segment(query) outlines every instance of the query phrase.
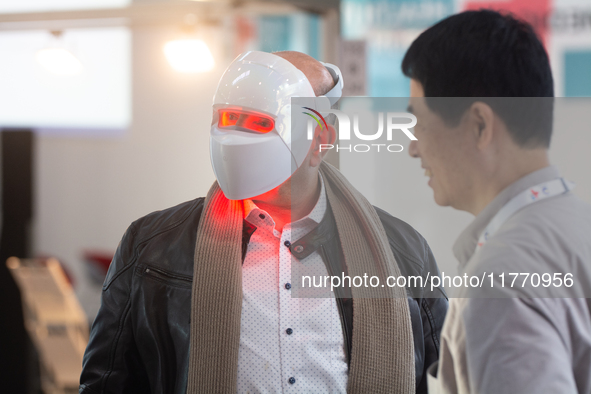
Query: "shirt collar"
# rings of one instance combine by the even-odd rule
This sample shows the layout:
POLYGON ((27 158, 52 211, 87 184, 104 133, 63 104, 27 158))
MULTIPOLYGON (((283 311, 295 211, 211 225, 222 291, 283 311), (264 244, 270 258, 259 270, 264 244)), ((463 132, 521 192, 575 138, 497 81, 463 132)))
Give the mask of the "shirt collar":
POLYGON ((249 199, 245 199, 244 201, 243 199, 243 205, 244 219, 247 220, 253 210, 257 210, 259 209, 253 201, 249 199))
MULTIPOLYGON (((320 223, 324 216, 327 206, 327 200, 323 177, 319 172, 319 177, 321 188, 318 200, 310 213, 306 216, 292 223, 289 223, 291 227, 308 224, 312 223, 316 225, 320 223)), ((258 225, 255 217, 264 212, 265 216, 269 214, 262 210, 250 199, 243 200, 244 214, 244 219, 253 224, 258 225)))
POLYGON ((540 183, 546 182, 560 177, 558 169, 554 166, 549 166, 531 173, 521 178, 507 187, 502 191, 479 213, 471 224, 460 234, 453 247, 454 254, 462 267, 470 260, 475 252, 477 243, 480 236, 492 219, 501 209, 506 204, 514 197, 523 191, 540 183))

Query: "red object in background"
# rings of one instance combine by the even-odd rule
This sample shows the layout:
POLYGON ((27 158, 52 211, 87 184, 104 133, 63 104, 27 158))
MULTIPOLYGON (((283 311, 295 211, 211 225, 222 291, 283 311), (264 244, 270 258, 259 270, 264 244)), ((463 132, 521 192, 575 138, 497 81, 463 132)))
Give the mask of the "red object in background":
POLYGON ((246 17, 238 16, 235 19, 236 32, 235 41, 235 56, 239 55, 247 50, 251 41, 256 38, 257 34, 257 30, 252 20, 246 17))
POLYGON ((110 252, 94 251, 85 251, 83 255, 84 260, 87 268, 87 271, 91 279, 97 283, 102 283, 106 276, 109 267, 114 256, 114 254, 110 252))
POLYGON ((464 10, 470 10, 489 9, 505 13, 510 13, 518 18, 526 21, 532 25, 536 33, 540 38, 545 47, 547 43, 548 27, 548 23, 552 6, 551 0, 510 0, 504 1, 492 0, 472 0, 466 2, 464 6, 464 10))

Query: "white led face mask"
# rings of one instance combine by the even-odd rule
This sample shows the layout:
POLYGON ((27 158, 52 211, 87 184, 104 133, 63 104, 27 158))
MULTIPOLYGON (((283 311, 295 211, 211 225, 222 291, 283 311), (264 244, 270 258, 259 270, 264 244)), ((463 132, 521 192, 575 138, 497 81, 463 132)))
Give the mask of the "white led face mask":
MULTIPOLYGON (((312 86, 304 74, 288 61, 270 53, 251 51, 237 57, 226 70, 219 83, 213 102, 213 120, 210 132, 210 150, 212 166, 220 187, 228 199, 237 200, 255 197, 273 189, 287 180, 302 164, 309 151, 312 141, 305 140, 308 118, 303 114, 292 119, 291 97, 315 97, 312 86)), ((339 69, 334 65, 324 64, 337 84, 331 91, 315 100, 318 111, 327 109, 340 98, 343 84, 339 69)), ((299 115, 303 111, 293 111, 299 115)))

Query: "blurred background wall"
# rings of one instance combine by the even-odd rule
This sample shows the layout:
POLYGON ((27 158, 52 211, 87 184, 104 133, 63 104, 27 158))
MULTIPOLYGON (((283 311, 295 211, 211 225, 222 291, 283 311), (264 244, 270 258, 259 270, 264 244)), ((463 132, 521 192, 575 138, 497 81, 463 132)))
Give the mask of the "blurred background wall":
MULTIPOLYGON (((100 305, 102 278, 121 237, 131 222, 144 215, 205 195, 214 179, 209 160, 209 134, 212 98, 223 70, 237 55, 248 50, 296 50, 338 65, 344 74, 346 96, 408 97, 410 81, 401 74, 400 63, 409 44, 427 27, 453 13, 469 9, 490 8, 510 12, 530 22, 541 37, 550 56, 558 97, 551 157, 566 177, 578 183, 574 193, 591 203, 590 159, 591 137, 591 5, 588 0, 248 0, 238 2, 227 0, 7 0, 0 2, 0 176, 2 202, 0 245, 0 392, 37 393, 46 377, 59 374, 38 372, 50 364, 40 350, 39 338, 33 338, 34 347, 25 332, 19 291, 3 261, 8 257, 57 257, 67 274, 90 324, 100 305)), ((473 218, 468 214, 436 206, 419 162, 407 156, 408 139, 402 136, 403 152, 364 156, 347 152, 331 153, 330 159, 371 202, 411 224, 428 240, 442 271, 454 275, 457 265, 450 246, 473 218)), ((60 357, 49 354, 59 372, 71 374, 70 392, 76 392, 78 370, 66 370, 60 357)), ((36 308, 45 308, 41 299, 36 308)))
MULTIPOLYGON (((244 1, 238 10, 226 1, 203 2, 203 7, 191 12, 162 13, 163 23, 155 15, 144 15, 144 23, 129 25, 130 16, 116 17, 116 12, 104 11, 109 26, 98 26, 92 18, 72 23, 70 28, 60 28, 58 22, 43 22, 45 11, 66 12, 83 8, 111 10, 170 3, 170 10, 185 2, 112 0, 93 3, 59 0, 41 2, 11 0, 0 5, 0 128, 22 127, 34 130, 33 157, 33 214, 30 224, 29 256, 56 256, 70 273, 83 307, 91 322, 100 304, 100 284, 88 274, 88 251, 111 256, 127 226, 142 215, 204 195, 214 180, 209 161, 208 135, 211 117, 211 101, 220 75, 236 55, 247 50, 300 50, 320 59, 341 65, 346 85, 351 81, 347 94, 380 97, 406 97, 409 93, 408 82, 399 69, 406 48, 422 30, 448 15, 469 8, 491 7, 511 11, 533 23, 545 42, 553 64, 557 96, 591 96, 591 6, 587 0, 509 0, 505 1, 423 0, 341 0, 315 4, 311 1, 275 2, 244 1), (198 37, 208 45, 215 63, 211 70, 195 73, 176 72, 163 53, 165 43, 185 36, 198 37), (43 47, 64 46, 80 60, 84 71, 74 76, 54 76, 34 58, 43 47), (351 49, 340 58, 340 48, 351 49), (35 32, 39 38, 26 38, 35 32), (57 29, 62 34, 49 34, 57 29)), ((376 204, 413 225, 428 239, 444 272, 455 272, 455 262, 451 253, 452 242, 471 219, 469 215, 436 206, 419 165, 404 152, 391 157, 391 169, 381 167, 376 178, 355 179, 351 157, 344 154, 339 157, 341 170, 376 204)), ((556 132, 552 153, 565 174, 580 185, 576 192, 590 202, 588 150, 591 146, 588 118, 582 122, 564 112, 563 118, 572 122, 556 132)))

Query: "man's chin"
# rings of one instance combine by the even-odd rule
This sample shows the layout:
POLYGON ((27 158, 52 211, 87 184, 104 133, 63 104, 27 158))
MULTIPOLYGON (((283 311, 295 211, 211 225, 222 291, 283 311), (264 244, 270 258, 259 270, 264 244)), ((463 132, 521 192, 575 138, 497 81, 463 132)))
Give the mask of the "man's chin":
POLYGON ((249 198, 253 201, 265 202, 269 202, 269 203, 278 201, 278 199, 284 198, 291 195, 290 191, 291 183, 291 177, 290 177, 280 185, 266 192, 256 196, 249 198))
POLYGON ((440 206, 445 207, 450 206, 448 199, 447 199, 438 192, 430 185, 433 190, 433 195, 435 203, 440 206))

